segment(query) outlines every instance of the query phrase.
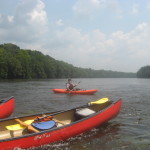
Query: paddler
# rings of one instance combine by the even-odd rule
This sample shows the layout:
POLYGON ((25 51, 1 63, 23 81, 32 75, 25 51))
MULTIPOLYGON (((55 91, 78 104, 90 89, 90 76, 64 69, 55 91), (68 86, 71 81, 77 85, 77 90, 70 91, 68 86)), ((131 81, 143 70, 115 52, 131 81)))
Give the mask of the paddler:
POLYGON ((73 84, 71 79, 68 79, 68 82, 66 84, 66 88, 68 91, 72 91, 76 89, 73 88, 77 86, 77 84, 73 84))

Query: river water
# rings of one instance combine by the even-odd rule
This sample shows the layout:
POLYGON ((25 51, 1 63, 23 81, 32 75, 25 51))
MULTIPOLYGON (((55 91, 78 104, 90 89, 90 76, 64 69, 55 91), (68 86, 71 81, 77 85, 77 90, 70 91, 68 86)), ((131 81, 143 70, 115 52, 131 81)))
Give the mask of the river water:
POLYGON ((123 105, 120 114, 115 118, 102 126, 101 126, 81 135, 71 138, 66 141, 60 142, 53 144, 49 144, 37 149, 40 150, 81 150, 150 150, 150 79, 124 78, 97 78, 93 79, 72 79, 77 84, 80 80, 79 88, 84 89, 98 89, 97 93, 93 95, 80 95, 58 94, 54 94, 52 91, 53 88, 65 88, 66 79, 59 79, 37 80, 14 80, 0 81, 0 98, 2 99, 7 97, 14 96, 16 103, 15 111, 11 117, 27 115, 36 113, 47 112, 62 110, 78 106, 87 104, 89 102, 97 100, 104 97, 107 97, 112 100, 117 100, 121 97, 123 101, 123 105))

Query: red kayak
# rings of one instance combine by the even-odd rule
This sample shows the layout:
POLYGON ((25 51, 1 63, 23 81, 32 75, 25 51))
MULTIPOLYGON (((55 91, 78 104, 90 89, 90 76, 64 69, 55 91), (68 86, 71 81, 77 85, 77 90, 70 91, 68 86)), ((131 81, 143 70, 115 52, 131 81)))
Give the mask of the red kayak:
POLYGON ((85 94, 85 95, 89 94, 93 94, 97 92, 97 90, 96 89, 86 90, 75 90, 69 91, 65 89, 53 89, 53 92, 56 93, 61 93, 74 94, 85 94))
POLYGON ((121 99, 116 102, 110 101, 102 101, 102 103, 91 102, 90 105, 82 106, 71 109, 65 111, 61 111, 54 113, 45 113, 43 118, 43 113, 34 115, 8 119, 2 120, 0 122, 0 149, 3 150, 19 148, 29 148, 42 146, 42 145, 51 143, 68 139, 69 138, 80 134, 90 130, 103 124, 107 122, 113 118, 117 116, 120 111, 122 103, 121 99), (48 120, 49 116, 53 117, 52 120, 48 120), (40 119, 47 119, 47 121, 45 120, 40 121, 42 120, 40 119))
POLYGON ((2 100, 0 100, 0 119, 2 119, 8 117, 13 113, 15 105, 15 101, 14 97, 12 97, 2 100))

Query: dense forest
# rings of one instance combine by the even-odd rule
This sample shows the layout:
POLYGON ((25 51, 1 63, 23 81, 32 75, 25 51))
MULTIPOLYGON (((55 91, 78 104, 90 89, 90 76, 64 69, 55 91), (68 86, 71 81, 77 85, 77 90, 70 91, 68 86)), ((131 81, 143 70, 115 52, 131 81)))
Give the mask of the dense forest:
POLYGON ((137 73, 137 77, 140 78, 150 78, 150 66, 145 66, 141 68, 140 68, 138 72, 137 73))
POLYGON ((1 44, 0 47, 0 79, 27 79, 58 78, 117 78, 121 77, 125 78, 128 77, 133 78, 131 77, 136 77, 136 73, 128 73, 112 71, 100 70, 94 70, 90 68, 86 69, 87 68, 79 68, 65 62, 56 60, 53 58, 47 55, 45 55, 38 51, 34 50, 29 50, 21 49, 16 45, 9 43, 5 44, 1 44))

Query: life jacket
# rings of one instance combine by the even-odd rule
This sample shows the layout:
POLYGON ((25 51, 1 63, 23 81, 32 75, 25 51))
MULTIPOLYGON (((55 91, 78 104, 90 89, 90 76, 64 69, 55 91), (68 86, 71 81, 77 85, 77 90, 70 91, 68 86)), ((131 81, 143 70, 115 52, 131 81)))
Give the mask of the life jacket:
POLYGON ((34 119, 34 123, 37 122, 42 122, 49 121, 53 119, 53 116, 47 116, 45 117, 37 117, 34 119))
POLYGON ((74 88, 73 84, 70 84, 69 87, 70 91, 71 90, 74 88))

